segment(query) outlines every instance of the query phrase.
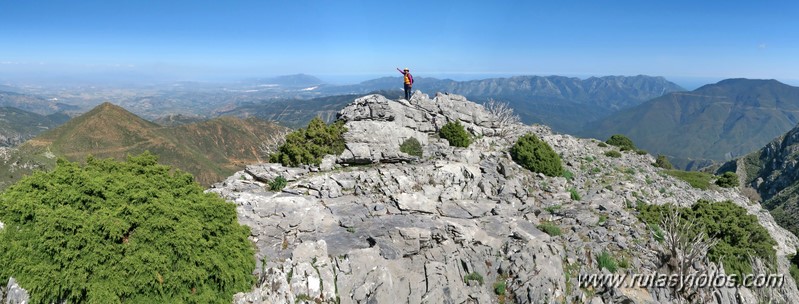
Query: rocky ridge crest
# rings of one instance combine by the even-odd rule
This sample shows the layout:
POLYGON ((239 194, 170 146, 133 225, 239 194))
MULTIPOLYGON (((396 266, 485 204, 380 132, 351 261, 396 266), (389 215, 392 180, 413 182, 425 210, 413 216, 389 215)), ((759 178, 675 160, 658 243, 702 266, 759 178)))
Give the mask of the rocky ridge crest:
MULTIPOLYGON (((604 152, 617 148, 598 145, 599 141, 556 134, 543 125, 501 125, 498 118, 480 106, 458 95, 438 94, 432 99, 418 92, 409 100, 391 101, 377 94, 358 98, 338 114, 345 121, 347 148, 341 155, 327 157, 320 168, 287 168, 277 164, 255 164, 208 189, 236 203, 240 222, 252 228, 252 239, 258 249, 258 285, 250 292, 236 295, 233 303, 495 303, 511 299, 515 303, 670 303, 674 296, 670 289, 644 288, 578 288, 576 276, 582 273, 602 273, 595 256, 604 251, 630 261, 626 273, 651 273, 663 267, 658 257, 659 245, 629 205, 639 202, 688 206, 700 199, 715 201, 729 200, 753 213, 778 243, 778 273, 789 273, 786 255, 794 253, 799 243, 795 236, 776 225, 769 213, 734 189, 699 190, 658 171, 651 156, 624 152, 621 158, 606 157, 604 152), (550 177, 529 172, 512 161, 507 152, 511 144, 524 133, 532 133, 544 139, 560 155, 571 177, 550 177), (469 148, 452 148, 435 133, 445 122, 459 120, 477 138, 469 148), (415 136, 424 146, 424 157, 416 158, 399 152, 399 143, 415 136), (280 192, 270 192, 267 183, 279 175, 289 180, 288 186, 280 192), (551 236, 538 228, 543 222, 557 225, 563 234, 551 236), (501 293, 496 289, 501 283, 506 289, 501 293)), ((764 296, 745 288, 717 289, 715 297, 719 303, 755 303, 764 296)), ((788 274, 783 288, 772 292, 777 302, 799 302, 799 292, 788 274)))

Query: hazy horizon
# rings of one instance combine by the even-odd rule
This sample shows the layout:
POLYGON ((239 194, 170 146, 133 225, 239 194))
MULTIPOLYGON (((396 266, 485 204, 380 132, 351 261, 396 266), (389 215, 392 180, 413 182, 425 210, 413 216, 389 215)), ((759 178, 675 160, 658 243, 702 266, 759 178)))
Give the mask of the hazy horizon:
POLYGON ((615 75, 641 75, 662 76, 688 88, 699 85, 698 79, 719 80, 727 78, 775 79, 795 85, 799 82, 799 43, 796 39, 799 20, 794 16, 799 4, 791 1, 714 3, 681 1, 655 3, 635 1, 591 2, 492 2, 478 1, 440 2, 406 1, 401 4, 355 1, 320 2, 316 1, 268 1, 202 2, 177 0, 165 2, 50 1, 0 3, 0 36, 4 44, 0 51, 0 81, 32 79, 69 82, 90 79, 151 82, 166 81, 234 81, 238 79, 305 73, 335 84, 354 83, 375 77, 396 76, 395 67, 409 67, 415 75, 437 77, 448 75, 462 80, 477 79, 487 75, 557 75, 581 77, 615 75))

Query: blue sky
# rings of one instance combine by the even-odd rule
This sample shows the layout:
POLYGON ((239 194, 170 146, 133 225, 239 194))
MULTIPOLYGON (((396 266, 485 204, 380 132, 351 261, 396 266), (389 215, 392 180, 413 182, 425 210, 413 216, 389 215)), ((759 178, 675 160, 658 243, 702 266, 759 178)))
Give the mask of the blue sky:
POLYGON ((794 1, 492 1, 167 1, 0 1, 0 75, 29 74, 45 75, 124 74, 170 77, 183 80, 269 76, 299 73, 313 74, 325 79, 394 76, 394 67, 409 67, 415 75, 461 78, 496 75, 563 75, 580 77, 610 75, 658 75, 673 79, 772 78, 795 84, 799 76, 799 5, 794 1))

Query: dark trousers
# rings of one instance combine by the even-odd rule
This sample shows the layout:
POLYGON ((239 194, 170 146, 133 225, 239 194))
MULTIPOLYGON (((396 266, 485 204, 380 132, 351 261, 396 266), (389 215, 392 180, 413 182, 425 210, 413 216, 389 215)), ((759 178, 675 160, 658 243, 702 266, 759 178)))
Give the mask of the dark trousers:
POLYGON ((405 99, 409 101, 412 93, 412 89, 411 85, 407 84, 405 84, 404 87, 405 95, 405 99))

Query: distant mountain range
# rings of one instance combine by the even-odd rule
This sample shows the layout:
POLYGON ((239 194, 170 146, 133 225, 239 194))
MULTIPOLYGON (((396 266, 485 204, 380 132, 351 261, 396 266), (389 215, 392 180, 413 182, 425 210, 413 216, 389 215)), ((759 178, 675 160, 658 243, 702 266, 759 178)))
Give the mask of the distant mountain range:
POLYGON ((697 168, 714 161, 723 161, 744 155, 761 147, 794 127, 799 121, 799 89, 773 80, 728 79, 714 84, 704 86, 690 92, 674 92, 654 99, 635 107, 619 111, 605 118, 590 124, 577 135, 604 139, 613 134, 624 134, 631 138, 638 146, 653 153, 665 154, 673 158, 673 163, 684 168, 697 168))
POLYGON ((82 161, 89 155, 102 158, 109 157, 123 159, 127 156, 149 151, 159 156, 159 161, 193 174, 198 182, 206 186, 218 181, 241 169, 244 165, 263 161, 264 154, 258 148, 268 135, 282 127, 256 118, 242 119, 231 117, 221 117, 205 121, 170 127, 164 127, 145 120, 118 106, 108 103, 103 103, 92 110, 52 130, 45 132, 21 145, 19 149, 33 155, 47 152, 75 161, 82 161))
POLYGON ((336 113, 345 106, 362 95, 338 95, 334 96, 322 97, 304 100, 298 99, 286 99, 262 103, 245 103, 229 110, 221 110, 215 113, 217 115, 227 115, 241 117, 257 117, 261 119, 275 121, 280 123, 285 126, 292 128, 297 128, 306 126, 310 120, 317 116, 328 122, 335 120, 336 113))
POLYGON ((20 93, 4 91, 0 91, 0 107, 11 107, 42 115, 47 115, 59 112, 75 110, 79 110, 79 107, 59 102, 55 100, 46 100, 40 97, 32 95, 20 93))
MULTIPOLYGON (((573 133, 581 130, 586 123, 600 119, 619 110, 631 107, 670 92, 685 91, 681 87, 661 77, 640 76, 616 76, 594 77, 583 79, 559 76, 518 76, 507 78, 495 78, 467 81, 442 80, 433 78, 415 77, 414 89, 430 94, 437 92, 447 92, 463 95, 472 100, 483 102, 492 99, 507 102, 513 107, 525 123, 539 123, 548 125, 558 132, 573 133)), ((402 81, 400 77, 385 77, 363 82, 356 85, 319 87, 318 92, 322 94, 360 94, 380 90, 401 89, 402 81)))

